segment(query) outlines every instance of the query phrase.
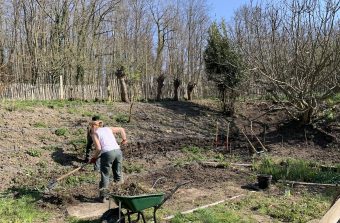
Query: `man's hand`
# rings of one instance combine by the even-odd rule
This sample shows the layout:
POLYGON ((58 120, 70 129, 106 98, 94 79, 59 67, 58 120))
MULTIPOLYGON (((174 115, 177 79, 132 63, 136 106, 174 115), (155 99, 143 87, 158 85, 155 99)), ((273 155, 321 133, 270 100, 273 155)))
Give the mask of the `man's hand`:
POLYGON ((97 159, 98 158, 92 157, 89 162, 91 164, 92 164, 96 163, 97 159))
POLYGON ((127 144, 127 140, 125 139, 123 139, 121 143, 121 145, 126 145, 127 144))

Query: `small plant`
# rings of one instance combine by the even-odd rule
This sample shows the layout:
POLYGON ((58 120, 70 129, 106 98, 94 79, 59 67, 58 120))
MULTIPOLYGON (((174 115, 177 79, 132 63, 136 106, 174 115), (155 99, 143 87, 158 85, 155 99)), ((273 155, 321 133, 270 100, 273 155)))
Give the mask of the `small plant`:
POLYGON ((88 175, 84 176, 84 175, 82 176, 71 176, 66 179, 65 184, 69 186, 69 187, 73 187, 78 186, 84 183, 88 183, 92 184, 96 182, 96 180, 94 176, 92 175, 88 175))
POLYGON ((123 114, 117 114, 115 118, 115 121, 118 123, 128 123, 129 119, 129 117, 127 115, 123 114))
POLYGON ((45 123, 41 122, 37 122, 33 124, 33 127, 38 128, 47 128, 47 125, 45 123))
POLYGON ((133 163, 124 163, 123 166, 124 172, 129 173, 129 174, 132 173, 140 173, 142 171, 143 167, 143 165, 141 165, 133 163))
POLYGON ((58 136, 64 136, 68 134, 68 130, 65 128, 60 128, 55 130, 55 134, 58 136))
POLYGON ((187 161, 201 161, 205 159, 206 158, 203 154, 204 149, 203 149, 199 147, 193 146, 188 146, 190 147, 185 147, 180 150, 187 155, 187 161))
POLYGON ((29 150, 28 148, 27 154, 33 157, 40 157, 42 155, 41 151, 31 148, 29 150))
POLYGON ((51 145, 49 146, 45 146, 41 147, 41 149, 49 151, 53 151, 58 150, 59 147, 57 146, 51 145))

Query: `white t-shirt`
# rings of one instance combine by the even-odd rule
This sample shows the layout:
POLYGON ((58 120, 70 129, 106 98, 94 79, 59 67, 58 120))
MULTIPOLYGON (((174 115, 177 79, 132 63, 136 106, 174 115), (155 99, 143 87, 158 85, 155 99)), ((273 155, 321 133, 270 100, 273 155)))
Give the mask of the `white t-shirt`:
POLYGON ((96 135, 97 133, 98 137, 101 147, 101 152, 103 153, 116 149, 120 149, 120 147, 117 142, 111 128, 107 127, 101 127, 96 130, 96 135))

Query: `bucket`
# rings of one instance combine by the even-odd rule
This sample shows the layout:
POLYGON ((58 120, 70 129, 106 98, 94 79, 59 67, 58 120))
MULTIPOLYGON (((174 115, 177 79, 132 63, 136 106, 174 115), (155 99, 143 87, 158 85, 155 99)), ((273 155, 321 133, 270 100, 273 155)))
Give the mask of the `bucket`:
POLYGON ((261 189, 266 189, 270 186, 272 178, 272 175, 260 174, 258 176, 257 174, 258 186, 261 189))

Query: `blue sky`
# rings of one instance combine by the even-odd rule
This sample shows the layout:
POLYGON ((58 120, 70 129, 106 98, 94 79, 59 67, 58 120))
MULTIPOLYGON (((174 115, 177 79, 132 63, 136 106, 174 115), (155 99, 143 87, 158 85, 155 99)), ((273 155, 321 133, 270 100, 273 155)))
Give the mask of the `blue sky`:
POLYGON ((235 10, 241 6, 245 4, 250 2, 250 0, 207 0, 208 5, 210 9, 210 15, 212 20, 216 20, 219 21, 223 18, 227 21, 226 22, 230 20, 233 16, 235 10))

